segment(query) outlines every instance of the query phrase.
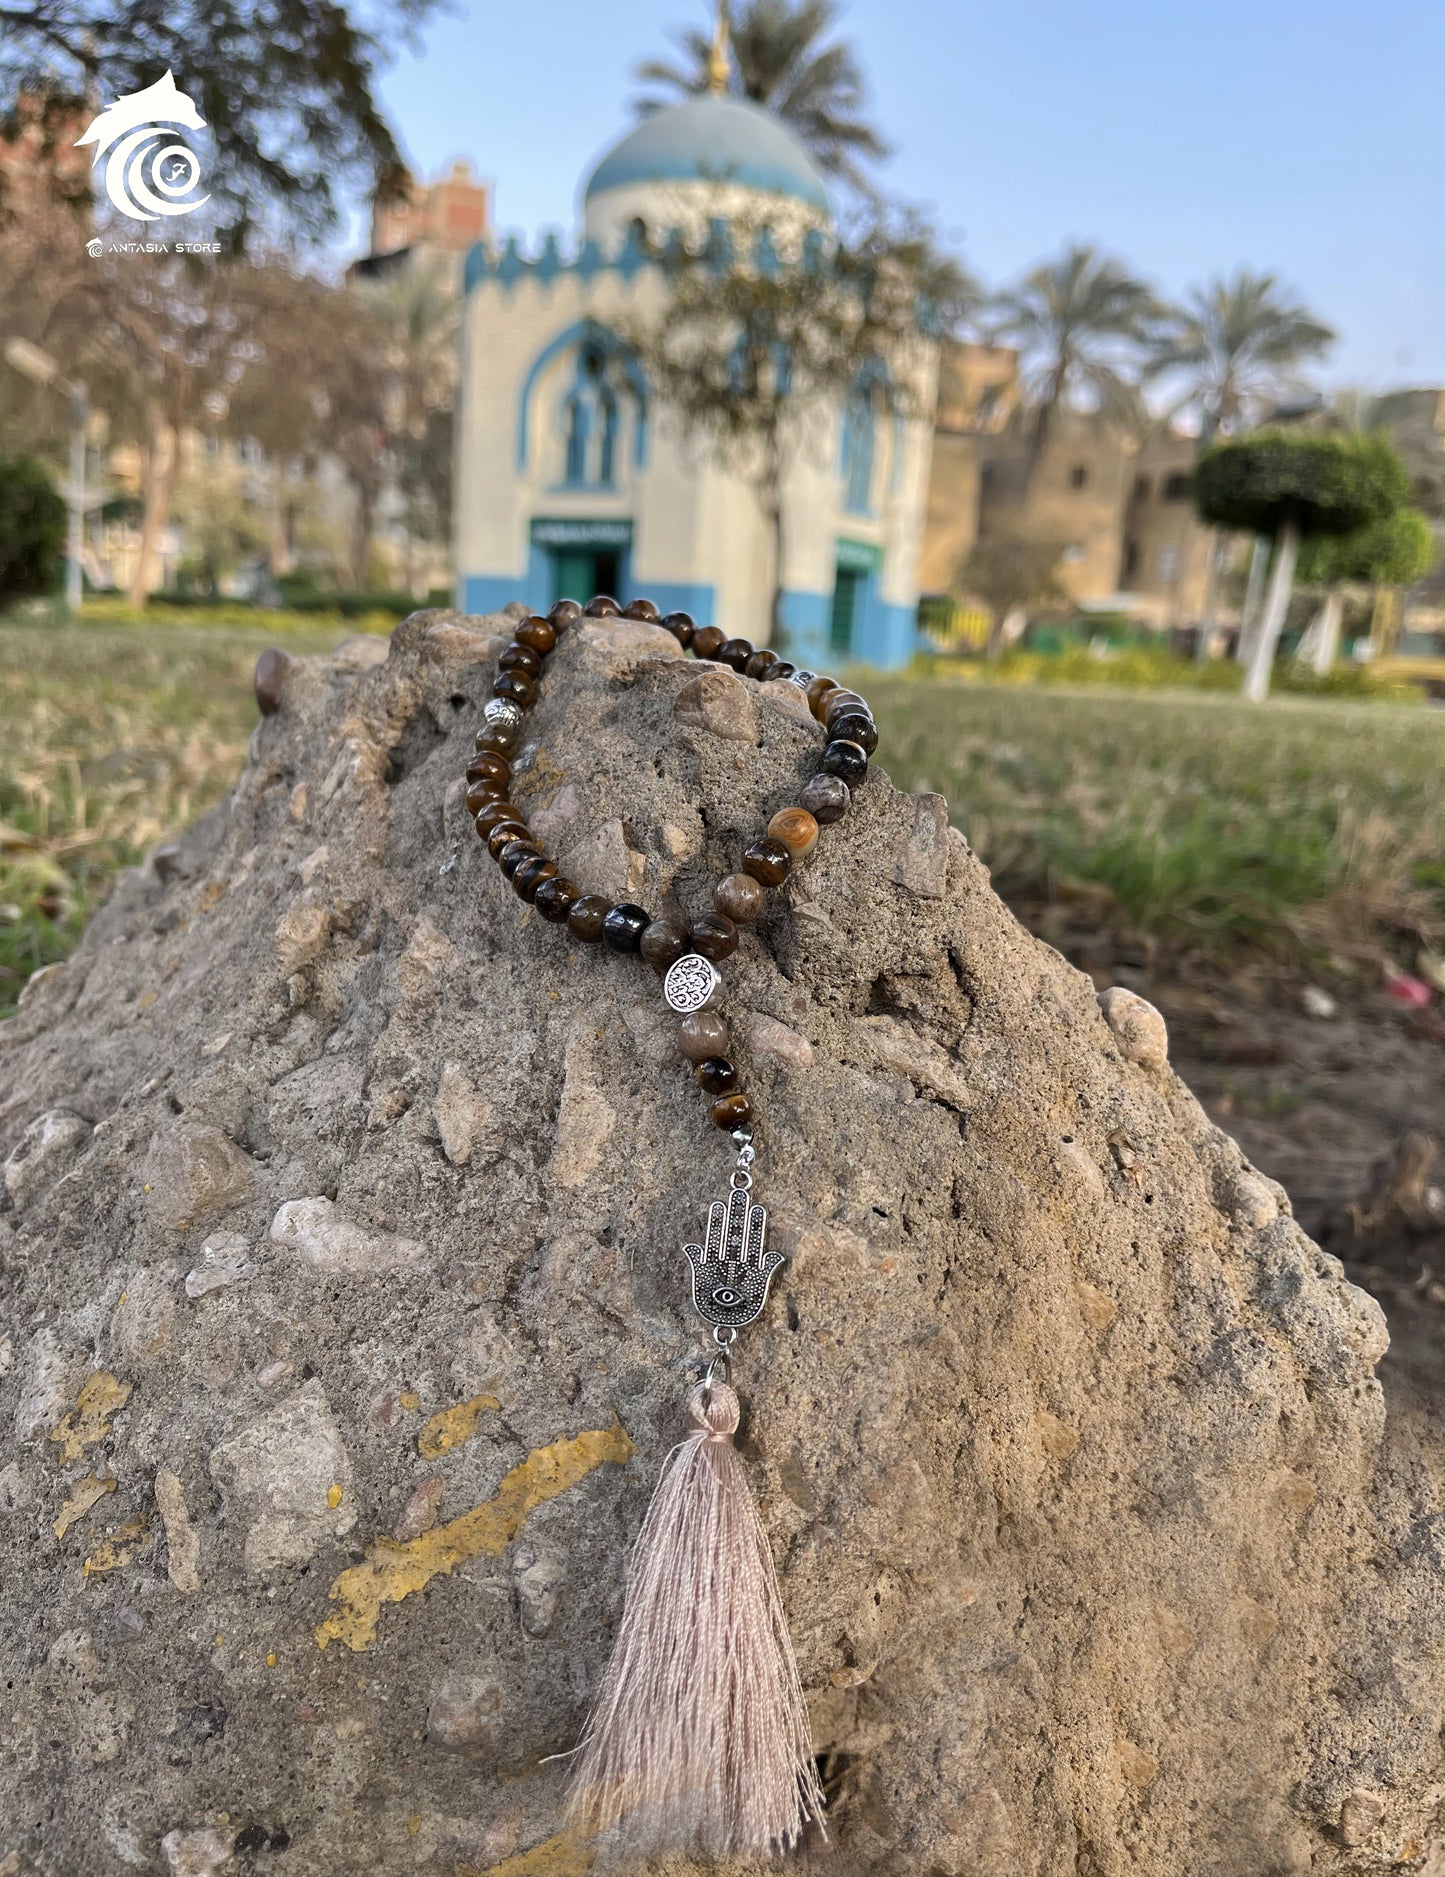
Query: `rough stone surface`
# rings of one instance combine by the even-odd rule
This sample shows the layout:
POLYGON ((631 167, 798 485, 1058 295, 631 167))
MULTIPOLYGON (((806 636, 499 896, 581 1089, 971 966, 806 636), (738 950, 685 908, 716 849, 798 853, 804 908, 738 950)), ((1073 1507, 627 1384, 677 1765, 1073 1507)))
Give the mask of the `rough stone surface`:
MULTIPOLYGON (((466 826, 459 787, 502 626, 434 612, 324 658, 294 658, 233 796, 180 839, 175 864, 125 874, 70 962, 38 979, 0 1036, 0 1158, 62 1110, 90 1125, 29 1189, 0 1199, 4 1323, 15 1357, 0 1381, 0 1620, 10 1707, 0 1731, 0 1860, 59 1877, 173 1870, 558 1873, 586 1868, 559 1819, 564 1772, 616 1626, 624 1567, 700 1341, 685 1309, 680 1255, 730 1167, 643 963, 580 945, 521 906, 466 826), (186 1296, 213 1234, 245 1241, 253 1276, 186 1296)), ((1312 1243, 1170 1072, 1147 1022, 1102 1017, 1091 984, 1013 922, 965 845, 879 768, 727 964, 728 1011, 759 1119, 759 1189, 788 1262, 737 1356, 748 1465, 774 1546, 834 1811, 832 1871, 932 1877, 1356 1877, 1443 1869, 1441 1458, 1411 1417, 1388 1415, 1372 1367, 1385 1343, 1380 1313, 1312 1243)), ((695 917, 742 847, 817 767, 818 726, 728 673, 700 673, 656 627, 586 624, 553 657, 515 772, 517 801, 579 837, 616 820, 645 864, 644 904, 695 917)))

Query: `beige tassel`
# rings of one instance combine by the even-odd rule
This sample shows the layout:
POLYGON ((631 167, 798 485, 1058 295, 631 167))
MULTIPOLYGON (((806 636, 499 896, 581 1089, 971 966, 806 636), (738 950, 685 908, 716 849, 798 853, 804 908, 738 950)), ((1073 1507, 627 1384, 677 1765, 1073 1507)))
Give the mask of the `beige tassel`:
POLYGON ((799 1844, 809 1819, 822 1828, 824 1802, 812 1756, 805 1702, 789 1639, 767 1538, 732 1441, 740 1416, 738 1397, 728 1385, 712 1382, 693 1389, 687 1406, 695 1429, 669 1456, 633 1552, 619 1637, 605 1675, 574 1774, 569 1816, 598 1834, 604 1847, 631 1855, 676 1848, 710 1856, 778 1854, 799 1844))

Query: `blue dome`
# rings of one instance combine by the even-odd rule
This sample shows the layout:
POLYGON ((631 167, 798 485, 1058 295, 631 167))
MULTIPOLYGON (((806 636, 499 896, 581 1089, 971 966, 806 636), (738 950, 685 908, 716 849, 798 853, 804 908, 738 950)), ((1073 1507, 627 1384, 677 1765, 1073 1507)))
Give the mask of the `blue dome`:
POLYGON ((585 201, 609 190, 638 183, 707 181, 742 185, 803 201, 826 214, 831 209, 823 180, 804 150, 779 122, 755 105, 731 97, 708 95, 684 101, 647 117, 604 156, 586 184, 585 201))

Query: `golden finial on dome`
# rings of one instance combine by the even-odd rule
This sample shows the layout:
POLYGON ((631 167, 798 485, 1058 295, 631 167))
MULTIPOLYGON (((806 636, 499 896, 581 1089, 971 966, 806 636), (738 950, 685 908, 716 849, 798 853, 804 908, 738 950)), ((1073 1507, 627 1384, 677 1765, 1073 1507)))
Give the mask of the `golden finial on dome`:
POLYGON ((729 52, 730 30, 727 0, 718 0, 715 31, 709 56, 707 72, 707 90, 712 95, 723 95, 728 91, 730 79, 730 59, 729 52))

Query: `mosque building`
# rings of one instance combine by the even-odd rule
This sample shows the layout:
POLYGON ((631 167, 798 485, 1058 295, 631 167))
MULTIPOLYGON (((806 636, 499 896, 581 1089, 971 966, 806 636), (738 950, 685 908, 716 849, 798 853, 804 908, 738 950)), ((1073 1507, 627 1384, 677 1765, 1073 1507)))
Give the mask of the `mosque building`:
MULTIPOLYGON (((580 239, 570 255, 552 235, 527 255, 514 237, 499 248, 479 241, 466 258, 459 397, 455 545, 459 606, 483 614, 518 598, 541 610, 561 596, 642 595, 735 635, 767 641, 774 580, 774 538, 751 481, 654 396, 626 335, 668 318, 669 253, 725 238, 729 221, 768 226, 767 264, 791 265, 808 248, 823 254, 833 222, 827 189, 805 150, 774 117, 717 89, 648 116, 602 157, 585 184, 580 239)), ((906 664, 915 648, 920 543, 927 504, 937 352, 925 337, 908 368, 918 376, 905 415, 877 415, 865 384, 807 426, 816 443, 793 452, 786 474, 782 612, 789 656, 805 661, 855 659, 884 668, 906 664)))

